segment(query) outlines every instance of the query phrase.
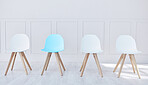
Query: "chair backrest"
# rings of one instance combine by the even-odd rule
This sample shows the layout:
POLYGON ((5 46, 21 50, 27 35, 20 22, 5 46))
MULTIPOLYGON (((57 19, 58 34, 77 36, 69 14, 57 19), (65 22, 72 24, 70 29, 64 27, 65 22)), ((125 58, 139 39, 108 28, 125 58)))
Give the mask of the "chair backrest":
POLYGON ((45 48, 43 49, 49 50, 54 52, 59 51, 63 51, 64 49, 64 40, 61 35, 57 34, 51 34, 51 35, 47 37, 45 44, 45 48))
POLYGON ((101 48, 100 39, 95 35, 85 35, 82 40, 81 45, 81 51, 85 53, 101 53, 102 52, 101 48))
POLYGON ((28 43, 30 43, 29 40, 28 36, 25 34, 18 34, 14 35, 11 39, 10 48, 11 51, 16 52, 24 51, 28 49, 29 49, 30 44, 28 43))
POLYGON ((117 38, 116 43, 116 48, 118 52, 125 52, 136 51, 137 50, 136 43, 134 39, 134 38, 129 35, 121 35, 117 38))

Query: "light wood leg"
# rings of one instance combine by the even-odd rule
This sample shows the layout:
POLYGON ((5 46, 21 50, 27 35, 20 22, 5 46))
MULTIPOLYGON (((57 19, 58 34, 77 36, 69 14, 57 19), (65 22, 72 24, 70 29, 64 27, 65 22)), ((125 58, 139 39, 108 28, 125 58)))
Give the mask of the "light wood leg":
POLYGON ((28 74, 27 70, 24 60, 23 56, 20 51, 19 55, 20 54, 21 59, 23 63, 24 68, 26 73, 27 76, 28 74))
POLYGON ((48 56, 47 64, 45 70, 46 72, 48 67, 48 66, 52 53, 48 53, 47 57, 48 56))
POLYGON ((43 68, 41 75, 42 76, 44 72, 47 65, 48 58, 48 54, 43 68))
POLYGON ((47 71, 48 66, 49 56, 47 54, 47 59, 45 67, 45 69, 43 70, 47 71))
POLYGON ((86 59, 84 63, 84 67, 83 65, 82 71, 80 77, 82 77, 85 69, 88 58, 90 54, 91 53, 87 53, 86 56, 87 54, 86 59))
POLYGON ((120 69, 118 76, 118 78, 119 78, 122 70, 125 59, 126 58, 126 54, 124 54, 123 57, 123 59, 120 69))
POLYGON ((138 68, 136 62, 136 60, 134 54, 132 54, 132 58, 137 72, 139 79, 141 79, 138 68))
POLYGON ((58 55, 59 54, 55 53, 57 62, 58 64, 61 75, 62 77, 63 75, 62 70, 60 65, 60 61, 58 57, 58 55))
POLYGON ((122 54, 115 68, 113 72, 115 72, 122 59, 124 54, 122 54))
POLYGON ((11 69, 12 72, 14 65, 17 53, 18 52, 15 52, 13 61, 11 69))
POLYGON ((12 52, 11 57, 8 64, 5 74, 6 77, 8 71, 13 58, 15 52, 12 52))
POLYGON ((96 53, 93 53, 94 58, 98 68, 100 73, 101 77, 103 77, 103 75, 100 64, 99 65, 99 61, 96 53))
POLYGON ((57 53, 58 57, 62 66, 64 71, 66 71, 66 70, 62 61, 60 56, 58 52, 57 53))
POLYGON ((133 62, 132 55, 130 53, 129 55, 132 66, 134 74, 135 72, 135 70, 133 62))
POLYGON ((25 61, 26 61, 27 64, 31 71, 32 69, 26 57, 24 52, 21 52, 22 56, 23 56, 25 61))
POLYGON ((80 69, 80 73, 81 72, 85 62, 87 57, 87 54, 86 54, 83 61, 82 65, 80 69))

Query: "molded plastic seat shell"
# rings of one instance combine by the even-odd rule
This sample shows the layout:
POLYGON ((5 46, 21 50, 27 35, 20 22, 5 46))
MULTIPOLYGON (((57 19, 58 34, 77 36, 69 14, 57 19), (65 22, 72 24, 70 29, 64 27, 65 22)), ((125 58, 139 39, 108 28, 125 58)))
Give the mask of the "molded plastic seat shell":
POLYGON ((10 46, 10 51, 13 52, 21 52, 26 50, 29 49, 30 44, 29 43, 29 39, 27 35, 25 34, 18 34, 14 35, 11 39, 10 46))
POLYGON ((116 43, 116 49, 119 53, 130 54, 137 54, 142 52, 140 51, 138 51, 136 46, 136 42, 133 37, 132 37, 129 35, 121 35, 117 38, 116 43))
POLYGON ((103 52, 101 48, 100 39, 95 35, 85 35, 82 40, 81 45, 81 51, 85 53, 99 53, 103 52))
POLYGON ((64 50, 64 40, 61 35, 57 34, 50 34, 52 35, 48 36, 46 40, 44 49, 42 49, 42 51, 47 52, 59 52, 64 50))

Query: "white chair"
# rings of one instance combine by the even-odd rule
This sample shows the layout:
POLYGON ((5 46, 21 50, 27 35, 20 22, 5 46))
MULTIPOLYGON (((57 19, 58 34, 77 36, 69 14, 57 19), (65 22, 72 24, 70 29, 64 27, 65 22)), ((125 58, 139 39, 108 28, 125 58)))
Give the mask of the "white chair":
POLYGON ((87 61, 90 54, 91 52, 93 55, 95 60, 100 73, 101 77, 103 77, 102 70, 101 69, 97 55, 97 53, 99 53, 103 52, 101 49, 100 41, 96 35, 85 35, 82 40, 81 47, 81 51, 85 53, 86 53, 86 55, 83 61, 83 63, 80 70, 81 74, 81 78, 83 75, 83 74, 87 61))
POLYGON ((9 61, 9 63, 6 70, 5 75, 6 76, 9 69, 10 65, 12 61, 13 59, 13 61, 12 65, 11 70, 13 70, 14 65, 17 53, 19 53, 21 57, 21 59, 23 63, 25 70, 27 76, 28 74, 25 64, 24 60, 25 60, 27 64, 31 71, 32 69, 25 55, 24 51, 28 49, 29 49, 29 39, 27 35, 23 34, 17 34, 13 36, 10 43, 10 51, 12 52, 11 57, 9 61))
POLYGON ((141 52, 137 50, 136 43, 135 41, 131 36, 127 35, 121 35, 117 38, 116 43, 116 48, 118 52, 122 54, 113 72, 115 72, 117 68, 121 61, 122 59, 123 61, 122 62, 118 76, 119 79, 123 66, 126 56, 126 55, 130 55, 129 56, 132 66, 134 72, 135 74, 135 68, 140 79, 140 76, 137 66, 134 54, 136 54, 141 53, 141 52))

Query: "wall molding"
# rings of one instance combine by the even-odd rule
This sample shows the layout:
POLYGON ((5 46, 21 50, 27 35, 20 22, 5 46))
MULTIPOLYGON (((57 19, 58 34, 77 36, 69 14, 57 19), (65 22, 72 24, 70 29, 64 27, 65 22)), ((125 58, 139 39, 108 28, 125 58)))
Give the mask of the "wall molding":
MULTIPOLYGON (((56 21, 56 33, 58 33, 58 23, 75 23, 76 25, 76 37, 77 35, 76 39, 77 37, 76 42, 76 47, 77 51, 75 52, 69 52, 71 51, 63 53, 64 54, 76 54, 77 56, 78 52, 78 39, 79 41, 78 36, 78 21, 74 20, 72 20, 74 21, 70 20, 58 21, 60 20, 56 21)), ((66 30, 65 29, 65 31, 66 31, 66 30)))
MULTIPOLYGON (((144 28, 138 28, 138 24, 141 23, 148 24, 148 21, 138 21, 140 22, 136 22, 136 37, 135 38, 138 42, 138 29, 142 29, 141 30, 144 28)), ((146 52, 141 52, 145 55, 148 55, 148 53, 146 52)), ((146 44, 147 44, 147 43, 146 42, 146 44)), ((147 50, 148 50, 148 49, 147 48, 147 50)))
MULTIPOLYGON (((50 24, 50 28, 49 31, 50 29, 50 34, 52 34, 52 21, 30 21, 30 27, 29 25, 30 29, 29 27, 30 31, 30 34, 29 32, 30 36, 30 54, 42 54, 40 53, 33 53, 33 52, 32 48, 33 50, 32 45, 33 42, 32 37, 32 23, 38 22, 36 23, 42 22, 40 23, 46 22, 50 24)), ((47 37, 48 37, 48 36, 47 35, 47 37)))
POLYGON ((27 33, 26 30, 26 21, 17 21, 13 20, 13 21, 6 20, 5 23, 5 29, 4 27, 5 31, 5 53, 9 53, 6 51, 8 51, 7 46, 7 23, 10 22, 8 23, 12 22, 10 23, 17 22, 21 22, 25 24, 25 35, 27 33))
MULTIPOLYGON (((132 33, 132 22, 128 21, 110 21, 109 26, 109 54, 114 55, 119 54, 117 53, 112 53, 110 49, 111 49, 111 44, 110 46, 111 40, 110 38, 111 34, 111 23, 114 23, 112 22, 117 23, 129 23, 130 25, 130 31, 129 35, 133 36, 132 35, 131 31, 132 33)), ((120 27, 119 29, 121 29, 120 27)), ((121 30, 121 32, 122 32, 122 31, 121 30)), ((116 48, 116 47, 115 46, 115 48, 116 48)))
MULTIPOLYGON (((101 44, 103 45, 102 48, 103 49, 105 49, 105 43, 104 45, 105 42, 105 21, 94 21, 90 20, 92 21, 83 21, 82 24, 82 38, 84 35, 84 30, 85 32, 84 23, 87 22, 91 22, 91 23, 95 22, 99 23, 103 23, 103 27, 104 25, 103 30, 103 41, 100 42, 103 42, 101 44)), ((101 37, 99 37, 100 39, 101 40, 101 37)), ((105 52, 101 53, 104 54, 104 53, 105 52)))
MULTIPOLYGON (((3 41, 2 40, 1 36, 2 38, 2 32, 1 27, 2 29, 1 20, 0 23, 0 41, 3 41)), ((0 42, 0 54, 2 50, 2 45, 1 47, 2 43, 0 42)))

